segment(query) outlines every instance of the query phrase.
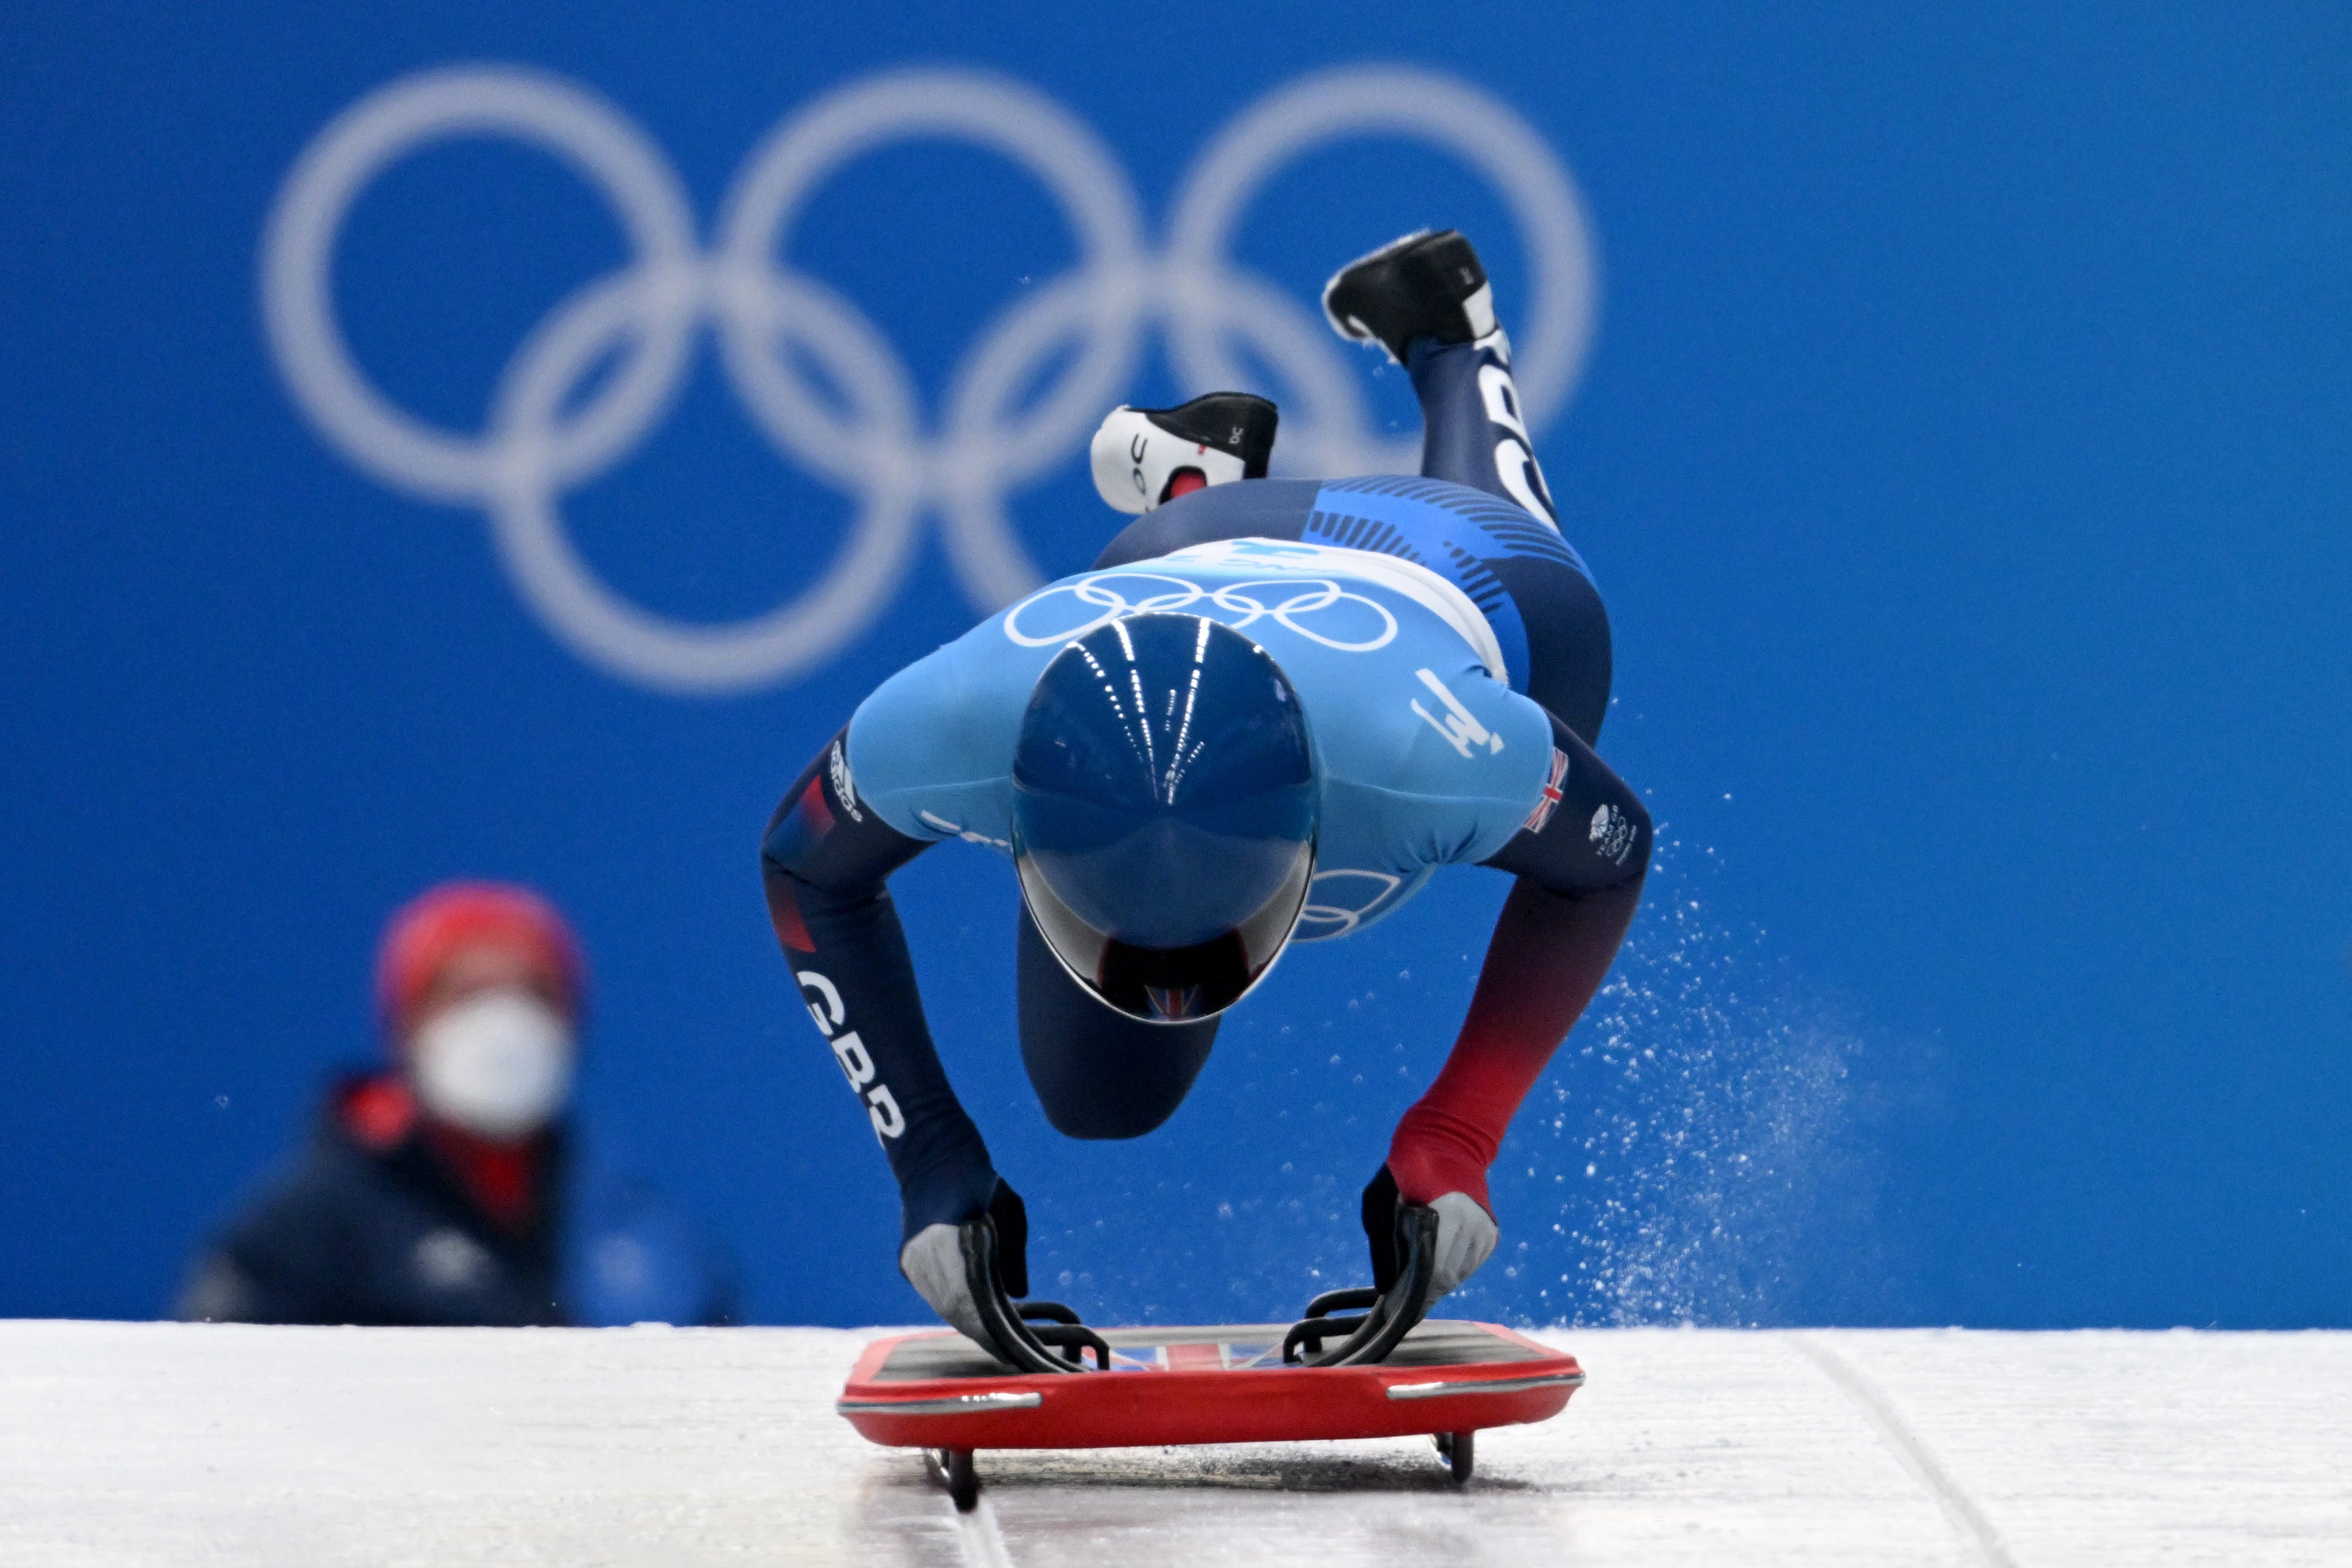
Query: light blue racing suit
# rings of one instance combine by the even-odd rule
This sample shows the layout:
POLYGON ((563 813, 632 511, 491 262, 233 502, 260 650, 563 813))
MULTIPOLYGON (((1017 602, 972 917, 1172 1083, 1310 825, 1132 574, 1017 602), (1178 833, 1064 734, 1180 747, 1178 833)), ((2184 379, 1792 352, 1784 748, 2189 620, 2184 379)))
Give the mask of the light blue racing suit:
POLYGON ((1252 637, 1291 678, 1308 724, 1322 795, 1314 881, 1296 940, 1336 938, 1387 915, 1414 894, 1437 865, 1485 861, 1528 821, 1551 775, 1551 724, 1540 707, 1508 687, 1497 639, 1469 598, 1433 571, 1386 555, 1313 544, 1252 538, 1201 544, 1156 559, 1068 578, 1046 587, 890 678, 858 708, 849 728, 847 764, 856 796, 901 835, 930 841, 960 837, 1011 856, 1012 762, 1024 713, 1040 671, 1069 641, 1121 614, 1147 609, 1207 616, 1252 637))

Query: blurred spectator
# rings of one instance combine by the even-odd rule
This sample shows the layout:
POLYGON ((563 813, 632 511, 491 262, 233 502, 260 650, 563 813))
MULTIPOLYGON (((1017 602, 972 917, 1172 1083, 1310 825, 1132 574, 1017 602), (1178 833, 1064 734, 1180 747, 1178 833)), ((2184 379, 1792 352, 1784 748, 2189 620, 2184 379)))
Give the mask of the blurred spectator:
POLYGON ((644 1187, 595 1168, 563 1114, 575 1063, 585 973, 574 937, 554 907, 529 891, 493 883, 452 883, 432 889, 400 911, 388 925, 378 960, 377 994, 393 1070, 348 1077, 334 1085, 310 1148, 247 1205, 194 1265, 177 1304, 182 1318, 268 1322, 479 1325, 608 1324, 648 1320, 706 1324, 731 1321, 737 1306, 731 1264, 695 1224, 644 1187))

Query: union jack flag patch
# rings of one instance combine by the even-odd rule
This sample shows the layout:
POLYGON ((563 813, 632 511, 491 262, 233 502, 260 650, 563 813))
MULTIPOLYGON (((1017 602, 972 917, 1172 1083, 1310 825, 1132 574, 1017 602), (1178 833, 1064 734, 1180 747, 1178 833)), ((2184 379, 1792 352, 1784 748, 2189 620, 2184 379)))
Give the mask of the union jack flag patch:
POLYGON ((1552 749, 1549 780, 1543 785, 1541 797, 1522 825, 1522 831, 1540 834, 1564 797, 1563 786, 1570 768, 1570 758, 1556 747, 1552 749))

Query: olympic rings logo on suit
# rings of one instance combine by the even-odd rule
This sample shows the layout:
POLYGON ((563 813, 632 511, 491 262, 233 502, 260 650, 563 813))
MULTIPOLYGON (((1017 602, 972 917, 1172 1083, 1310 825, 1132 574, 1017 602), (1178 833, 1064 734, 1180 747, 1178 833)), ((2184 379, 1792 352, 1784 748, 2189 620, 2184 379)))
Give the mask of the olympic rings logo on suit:
POLYGON ((1392 873, 1370 870, 1344 868, 1317 872, 1311 880, 1308 900, 1302 907, 1294 939, 1302 942, 1330 940, 1349 935, 1372 916, 1372 912, 1404 884, 1405 878, 1392 873), (1339 883, 1368 883, 1374 884, 1360 903, 1353 905, 1318 901, 1318 894, 1335 898, 1339 883))
POLYGON ((1133 186, 1095 131, 1028 85, 971 68, 902 69, 852 81, 786 117, 752 151, 726 195, 707 252, 677 174, 619 108, 574 82, 517 67, 450 67, 400 78, 364 97, 323 128, 289 171, 268 222, 260 258, 265 332, 295 402, 330 444, 375 480, 418 499, 482 510, 514 585, 555 636, 593 664, 633 684, 684 694, 717 694, 770 685, 817 666, 885 612, 929 517, 972 605, 991 614, 1043 582, 1010 521, 1009 497, 1082 447, 1104 413, 1126 394, 1148 330, 1157 324, 1188 392, 1251 384, 1237 343, 1286 379, 1283 471, 1328 476, 1416 469, 1417 452, 1377 434, 1351 361, 1313 308, 1233 263, 1228 245, 1252 199, 1287 162, 1325 143, 1376 134, 1416 140, 1454 154, 1489 181, 1511 215, 1528 266, 1529 297, 1514 361, 1524 412, 1538 427, 1562 407, 1580 371, 1593 319, 1593 270, 1587 228, 1570 172, 1528 121, 1471 84, 1418 68, 1360 66, 1299 78, 1244 111, 1202 153, 1174 200, 1165 245, 1154 254, 1133 186), (335 318, 331 275, 340 235, 355 202, 385 168, 436 141, 508 137, 553 154, 603 194, 623 227, 632 259, 566 297, 524 338, 503 371, 480 432, 437 427, 391 403, 356 362, 335 318), (854 524, 814 582, 768 613, 727 624, 658 616, 614 592, 572 547, 562 513, 562 497, 625 459, 674 402, 706 326, 752 423, 783 455, 856 501, 854 524), (951 378, 936 418, 927 418, 905 361, 854 304, 783 260, 808 201, 834 172, 866 152, 915 140, 962 141, 1004 156, 1042 182, 1074 231, 1080 260, 999 315, 951 378), (1035 372, 1075 344, 1068 364, 1025 411, 1015 405, 1035 372), (795 350, 822 366, 846 402, 845 413, 794 364, 795 350))
POLYGON ((1268 617, 1299 637, 1340 653, 1367 653, 1387 646, 1400 631, 1394 613, 1376 600, 1347 591, 1332 580, 1307 578, 1272 579, 1205 587, 1185 579, 1155 573, 1118 570, 1104 572, 1049 587, 1015 605, 1001 623, 1006 637, 1020 647, 1037 648, 1073 641, 1130 613, 1181 612, 1204 600, 1237 619, 1222 622, 1239 632, 1268 617), (1381 629, 1367 640, 1345 641, 1307 626, 1294 619, 1349 602, 1362 605, 1379 618, 1381 629), (1101 612, 1080 625, 1039 635, 1022 627, 1023 613, 1064 593, 1101 612), (1107 585, 1119 581, 1171 583, 1173 588, 1131 602, 1117 589, 1107 585), (1270 606, 1249 593, 1253 589, 1272 589, 1289 596, 1270 606))

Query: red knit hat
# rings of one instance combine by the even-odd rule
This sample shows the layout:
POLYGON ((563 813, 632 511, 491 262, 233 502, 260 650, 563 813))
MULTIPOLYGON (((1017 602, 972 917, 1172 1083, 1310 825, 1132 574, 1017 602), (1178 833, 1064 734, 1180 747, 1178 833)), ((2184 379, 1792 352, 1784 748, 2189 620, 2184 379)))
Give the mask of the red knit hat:
POLYGON ((548 901, 525 888, 503 883, 457 881, 436 885, 406 904, 388 922, 379 950, 376 981, 380 1013, 394 1040, 406 1038, 415 1009, 444 965, 460 949, 476 945, 496 945, 521 954, 557 988, 567 1012, 578 1016, 586 980, 577 940, 564 919, 548 901))

